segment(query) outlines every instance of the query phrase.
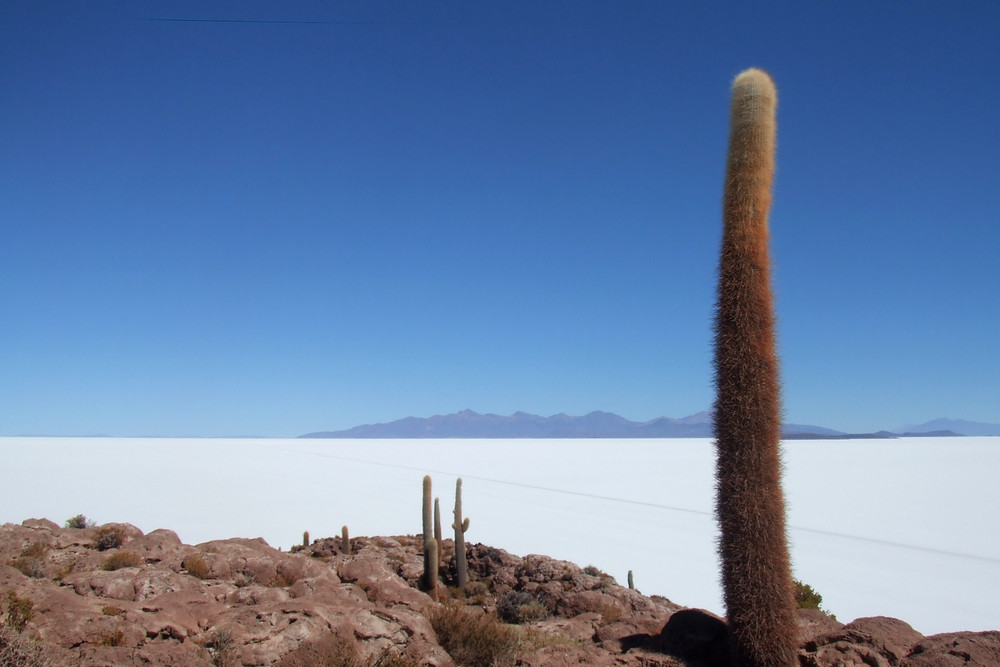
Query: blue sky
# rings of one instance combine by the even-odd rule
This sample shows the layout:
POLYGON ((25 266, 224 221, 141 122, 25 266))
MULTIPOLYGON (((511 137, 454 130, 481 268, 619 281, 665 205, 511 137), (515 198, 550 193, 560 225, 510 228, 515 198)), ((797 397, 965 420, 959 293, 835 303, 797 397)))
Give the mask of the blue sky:
POLYGON ((696 413, 712 405, 711 334, 730 81, 748 65, 768 69, 779 87, 778 165, 771 222, 786 420, 848 430, 893 428, 942 416, 1000 423, 1000 269, 1000 40, 1000 5, 993 3, 802 3, 540 2, 481 3, 37 2, 10 0, 0 5, 0 435, 282 436, 461 410, 581 414, 601 408, 637 420, 696 413))

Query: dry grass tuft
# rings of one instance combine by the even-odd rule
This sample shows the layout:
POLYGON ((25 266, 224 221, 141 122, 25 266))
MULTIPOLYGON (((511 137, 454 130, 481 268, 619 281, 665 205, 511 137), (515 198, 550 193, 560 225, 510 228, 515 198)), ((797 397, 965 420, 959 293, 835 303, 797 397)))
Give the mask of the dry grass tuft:
POLYGON ((445 603, 428 617, 440 644, 458 665, 465 667, 504 667, 513 665, 522 641, 522 635, 516 628, 506 625, 494 616, 481 612, 474 611, 457 602, 445 603))
POLYGON ((190 575, 203 580, 209 578, 210 569, 206 561, 200 555, 193 555, 185 558, 182 562, 182 566, 187 572, 190 575))
POLYGON ((49 545, 38 542, 27 544, 20 555, 12 560, 10 564, 16 569, 26 576, 34 578, 44 578, 46 574, 44 563, 47 553, 49 549, 49 545))
POLYGON ((140 567, 144 564, 144 560, 140 555, 133 552, 124 551, 114 553, 105 558, 102 563, 102 569, 106 571, 114 571, 125 568, 132 567, 140 567))
POLYGON ((121 526, 111 525, 105 525, 97 529, 94 540, 94 545, 99 551, 103 551, 114 548, 120 547, 125 538, 125 530, 121 526))

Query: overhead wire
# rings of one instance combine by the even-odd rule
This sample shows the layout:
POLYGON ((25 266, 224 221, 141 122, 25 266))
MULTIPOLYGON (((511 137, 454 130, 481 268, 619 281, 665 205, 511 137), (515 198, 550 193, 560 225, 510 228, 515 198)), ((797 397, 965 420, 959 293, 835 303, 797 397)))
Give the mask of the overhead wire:
MULTIPOLYGON (((425 474, 440 474, 513 487, 584 498, 607 502, 611 502, 703 516, 709 518, 714 518, 713 512, 651 502, 566 489, 562 489, 513 481, 432 469, 395 463, 375 461, 322 452, 311 451, 286 447, 276 447, 282 450, 301 454, 390 468, 416 471, 425 474)), ((926 553, 958 558, 975 560, 1000 565, 1000 558, 936 548, 810 527, 789 525, 787 530, 796 531, 926 553)))

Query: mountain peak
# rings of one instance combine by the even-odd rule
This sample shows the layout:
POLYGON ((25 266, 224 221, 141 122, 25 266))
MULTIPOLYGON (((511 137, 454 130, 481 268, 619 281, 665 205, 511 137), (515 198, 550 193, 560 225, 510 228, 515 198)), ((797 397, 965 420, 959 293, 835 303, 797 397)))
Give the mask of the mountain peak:
MULTIPOLYGON (((477 413, 469 408, 456 413, 425 418, 408 417, 387 423, 363 425, 340 431, 310 433, 299 437, 308 438, 459 438, 477 439, 500 438, 707 438, 713 436, 712 411, 703 411, 681 418, 660 417, 644 422, 634 422, 614 413, 596 410, 579 417, 560 413, 547 417, 519 411, 507 416, 477 413)), ((916 435, 933 436, 1000 436, 1000 425, 951 419, 938 419, 915 426, 909 426, 894 432, 884 430, 867 434, 847 433, 819 426, 785 423, 781 433, 785 439, 848 438, 881 438, 916 435)))

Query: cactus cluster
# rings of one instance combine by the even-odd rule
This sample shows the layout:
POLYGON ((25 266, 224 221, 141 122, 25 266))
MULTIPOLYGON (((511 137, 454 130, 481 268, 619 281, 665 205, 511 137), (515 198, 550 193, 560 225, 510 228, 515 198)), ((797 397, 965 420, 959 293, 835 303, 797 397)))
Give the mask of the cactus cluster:
POLYGON ((768 216, 774 167, 776 92, 771 77, 761 70, 751 69, 740 74, 733 82, 730 131, 723 209, 724 223, 715 325, 715 385, 714 426, 717 454, 717 513, 721 535, 719 550, 733 661, 736 665, 785 667, 796 664, 797 627, 786 535, 780 464, 780 396, 770 276, 768 216))
MULTIPOLYGON (((423 532, 424 574, 422 586, 432 597, 437 598, 437 586, 443 540, 439 498, 435 498, 432 503, 432 484, 430 476, 425 476, 423 482, 423 532)), ((452 526, 455 532, 455 560, 456 584, 462 589, 468 584, 468 566, 464 535, 469 526, 469 519, 462 516, 462 504, 461 495, 462 481, 460 477, 456 482, 455 520, 452 526)))

